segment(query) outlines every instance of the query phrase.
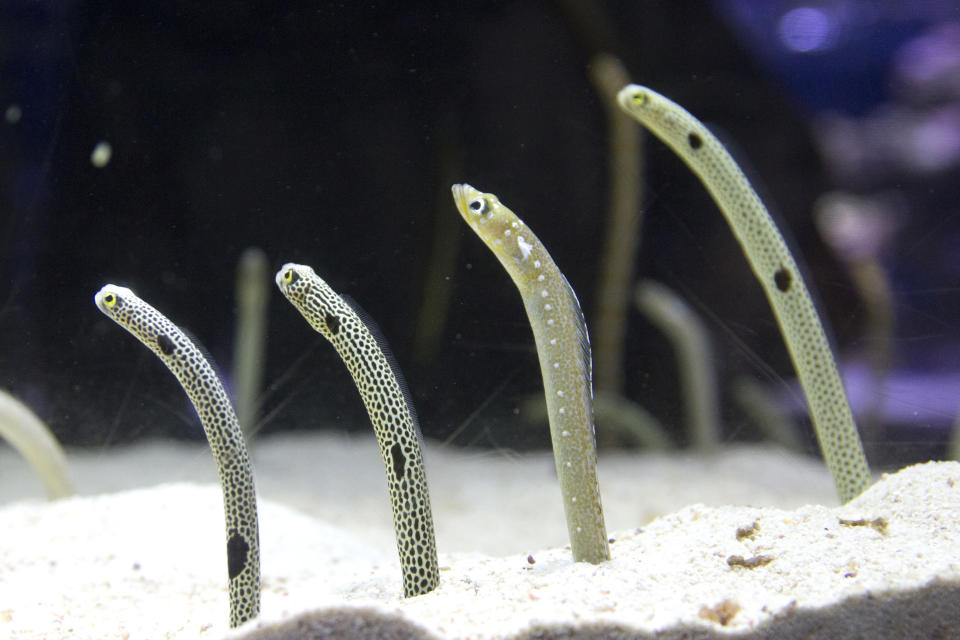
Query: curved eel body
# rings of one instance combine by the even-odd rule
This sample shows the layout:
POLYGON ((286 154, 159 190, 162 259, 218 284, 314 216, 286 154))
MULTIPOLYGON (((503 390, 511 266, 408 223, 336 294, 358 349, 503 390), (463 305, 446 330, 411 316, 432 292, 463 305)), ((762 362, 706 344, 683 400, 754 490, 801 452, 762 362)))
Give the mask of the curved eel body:
POLYGON ((542 373, 557 473, 560 483, 569 536, 574 560, 598 563, 609 559, 609 548, 602 510, 596 470, 596 448, 592 404, 591 355, 587 330, 579 303, 571 287, 539 240, 527 226, 493 194, 481 192, 467 184, 455 184, 452 188, 454 201, 461 215, 503 265, 520 292, 534 336, 542 373))
POLYGON ((95 302, 99 309, 153 351, 176 377, 196 409, 216 462, 223 495, 226 526, 230 608, 230 626, 235 627, 259 615, 261 590, 260 583, 259 533, 256 498, 252 468, 238 421, 224 389, 212 367, 200 349, 180 329, 154 308, 139 298, 130 289, 107 284, 95 295, 95 302))
POLYGON ((618 99, 621 107, 670 147, 700 179, 722 212, 741 246, 771 305, 806 397, 819 443, 826 463, 833 476, 841 501, 846 502, 861 493, 872 481, 860 440, 824 329, 796 264, 782 236, 765 207, 741 170, 720 142, 702 123, 680 106, 650 89, 637 85, 628 85, 619 92, 618 99))
POLYGON ((69 472, 65 454, 59 442, 44 422, 28 407, 12 395, 0 388, 0 438, 5 439, 27 460, 44 485, 48 499, 53 500, 74 495, 74 488, 69 472))
POLYGON ((276 283, 281 291, 313 328, 331 342, 351 374, 370 418, 379 446, 386 473, 403 579, 404 597, 411 597, 431 592, 440 582, 433 520, 422 454, 419 428, 410 398, 389 352, 372 325, 363 320, 356 309, 335 292, 308 266, 288 263, 276 274, 276 283))

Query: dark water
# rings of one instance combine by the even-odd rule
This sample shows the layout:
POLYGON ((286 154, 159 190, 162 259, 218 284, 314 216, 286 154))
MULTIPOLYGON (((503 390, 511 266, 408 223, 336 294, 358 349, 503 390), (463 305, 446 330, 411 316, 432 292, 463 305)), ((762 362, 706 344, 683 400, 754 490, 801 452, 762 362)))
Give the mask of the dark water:
MULTIPOLYGON (((311 264, 336 290, 351 295, 378 322, 407 377, 426 437, 504 449, 548 446, 547 428, 518 426, 517 410, 527 396, 540 393, 539 366, 519 296, 498 262, 460 220, 448 192, 453 181, 496 193, 540 236, 578 294, 591 325, 606 218, 608 139, 603 105, 586 74, 594 56, 602 51, 620 57, 632 77, 681 103, 729 140, 801 253, 842 357, 870 354, 868 319, 848 266, 819 236, 811 214, 818 197, 834 189, 871 198, 896 229, 877 252, 894 294, 893 374, 908 382, 923 373, 927 391, 914 414, 889 411, 867 437, 873 460, 890 465, 942 455, 958 400, 960 286, 958 183, 960 162, 960 40, 954 3, 839 2, 818 11, 796 2, 436 2, 401 10, 388 3, 129 3, 10 1, 0 7, 0 222, 0 386, 27 401, 65 443, 102 447, 149 436, 202 437, 196 418, 172 376, 143 347, 94 308, 93 295, 105 282, 127 285, 199 338, 229 375, 234 331, 234 275, 239 254, 250 245, 263 248, 274 271, 287 261, 311 264), (93 166, 90 153, 105 140, 113 151, 105 167, 93 166), (415 342, 426 325, 436 330, 434 341, 415 342), (426 303, 439 300, 439 310, 425 315, 426 303)), ((707 319, 716 352, 725 440, 759 438, 729 394, 731 380, 747 374, 781 394, 794 375, 772 315, 722 217, 690 172, 663 145, 648 139, 641 244, 633 273, 674 287, 707 319)), ((341 361, 271 286, 262 433, 294 429, 367 429, 362 406, 341 361)), ((674 354, 659 332, 631 310, 626 338, 623 394, 655 414, 678 442, 686 439, 674 354)), ((799 435, 813 452, 809 430, 796 415, 799 435)))

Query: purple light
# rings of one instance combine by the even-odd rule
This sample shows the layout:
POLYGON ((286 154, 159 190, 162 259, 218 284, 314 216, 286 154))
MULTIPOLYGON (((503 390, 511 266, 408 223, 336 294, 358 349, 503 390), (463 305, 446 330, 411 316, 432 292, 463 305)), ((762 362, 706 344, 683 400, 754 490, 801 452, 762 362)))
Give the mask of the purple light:
POLYGON ((782 42, 787 49, 798 52, 811 52, 827 48, 831 29, 831 21, 829 17, 823 10, 810 7, 799 7, 786 12, 779 21, 779 34, 782 42))

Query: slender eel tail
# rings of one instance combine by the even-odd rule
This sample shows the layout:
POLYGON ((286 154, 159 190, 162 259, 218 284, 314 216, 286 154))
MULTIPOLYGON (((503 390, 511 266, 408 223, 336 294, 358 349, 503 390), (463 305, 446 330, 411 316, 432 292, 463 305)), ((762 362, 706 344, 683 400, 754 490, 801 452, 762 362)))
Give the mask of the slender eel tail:
POLYGON ((95 303, 101 311, 132 334, 158 356, 179 381, 198 413, 217 465, 225 511, 230 608, 230 626, 235 627, 259 615, 261 596, 258 515, 252 468, 238 421, 223 386, 204 353, 175 325, 157 310, 139 298, 130 289, 107 284, 95 296, 95 303))
POLYGON ((701 180, 722 212, 743 250, 771 305, 806 397, 819 443, 826 463, 833 476, 841 501, 846 502, 860 494, 872 481, 860 439, 825 331, 795 261, 774 221, 739 167, 720 142, 701 122, 680 106, 650 89, 637 85, 628 85, 619 92, 618 99, 621 107, 670 147, 701 180))
POLYGON ((356 305, 339 295, 308 266, 288 263, 276 274, 276 283, 283 294, 315 329, 331 342, 353 378, 369 416, 381 451, 393 511, 394 525, 403 578, 404 597, 412 597, 432 591, 440 582, 433 520, 422 453, 422 439, 411 399, 399 370, 376 326, 356 305))

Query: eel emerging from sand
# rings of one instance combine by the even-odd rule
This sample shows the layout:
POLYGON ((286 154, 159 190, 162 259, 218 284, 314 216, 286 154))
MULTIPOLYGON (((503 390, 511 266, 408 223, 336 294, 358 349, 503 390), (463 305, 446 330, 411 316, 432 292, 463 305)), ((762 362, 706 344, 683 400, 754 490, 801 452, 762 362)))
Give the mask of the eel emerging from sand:
POLYGON ((0 389, 0 437, 8 442, 27 460, 42 482, 50 500, 68 497, 74 494, 74 487, 69 472, 66 457, 62 447, 45 423, 28 407, 12 395, 0 389))
POLYGON ((596 449, 592 402, 592 373, 590 345, 585 321, 575 293, 540 241, 526 225, 493 194, 481 192, 467 184, 454 184, 452 188, 454 201, 462 217, 500 261, 519 290, 533 331, 542 373, 557 473, 560 483, 573 558, 578 562, 600 563, 610 558, 596 471, 596 449))
POLYGON ((861 443, 824 329, 798 268, 782 236, 765 207, 734 160, 715 136, 698 120, 679 105, 646 87, 631 84, 623 88, 617 96, 621 107, 670 147, 701 180, 725 217, 765 292, 782 333, 808 403, 817 437, 826 463, 834 479, 841 501, 846 502, 860 494, 872 481, 861 443))
POLYGON ((136 296, 130 289, 107 284, 95 296, 96 305, 106 315, 128 331, 157 355, 175 376, 192 402, 199 416, 216 462, 223 494, 226 525, 230 607, 230 626, 235 627, 259 615, 261 597, 258 518, 253 474, 240 426, 222 384, 205 356, 189 337, 157 310, 136 296))
POLYGON ((386 344, 373 324, 358 308, 336 293, 308 266, 288 263, 276 274, 276 283, 281 291, 313 328, 331 342, 353 378, 372 423, 385 467, 403 578, 404 596, 411 597, 427 593, 435 589, 440 582, 433 519, 421 449, 421 436, 410 396, 386 344))

